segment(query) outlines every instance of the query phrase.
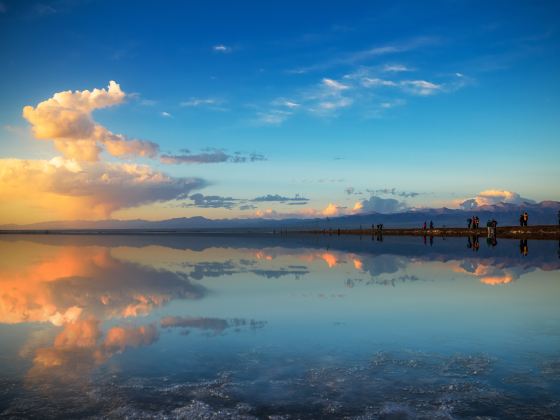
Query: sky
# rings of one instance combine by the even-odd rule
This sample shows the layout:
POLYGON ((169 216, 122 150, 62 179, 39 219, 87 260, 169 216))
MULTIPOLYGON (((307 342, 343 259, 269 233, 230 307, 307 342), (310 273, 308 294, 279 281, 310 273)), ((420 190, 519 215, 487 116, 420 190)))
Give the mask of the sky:
POLYGON ((89 1, 83 0, 29 1, 0 1, 0 224, 58 220, 137 219, 157 220, 178 217, 234 218, 239 217, 320 217, 376 211, 388 213, 426 207, 468 208, 501 202, 560 200, 560 133, 560 3, 553 1, 327 1, 323 2, 267 1, 89 1))

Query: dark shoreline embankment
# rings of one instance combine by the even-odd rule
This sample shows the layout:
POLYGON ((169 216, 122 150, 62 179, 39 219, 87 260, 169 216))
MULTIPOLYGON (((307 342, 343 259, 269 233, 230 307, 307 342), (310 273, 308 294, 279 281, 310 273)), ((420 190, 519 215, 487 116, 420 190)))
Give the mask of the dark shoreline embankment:
MULTIPOLYGON (((413 228, 354 229, 331 229, 298 231, 302 233, 328 235, 371 235, 375 236, 381 234, 385 236, 427 236, 450 237, 488 236, 488 227, 482 227, 475 229, 444 227, 431 229, 413 228)), ((499 238, 528 239, 560 239, 560 226, 554 225, 541 225, 524 227, 510 226, 497 227, 495 230, 495 236, 499 238)))
MULTIPOLYGON (((178 229, 26 229, 0 230, 0 235, 141 235, 166 236, 182 235, 191 236, 248 236, 297 234, 326 235, 334 236, 338 235, 387 236, 419 236, 452 237, 488 236, 488 228, 473 229, 450 227, 441 227, 432 229, 412 228, 396 228, 392 227, 380 229, 339 229, 335 228, 329 229, 292 229, 284 230, 250 229, 212 230, 178 229)), ((509 226, 497 227, 495 237, 500 238, 523 239, 537 239, 560 240, 560 225, 539 225, 526 227, 509 226)))

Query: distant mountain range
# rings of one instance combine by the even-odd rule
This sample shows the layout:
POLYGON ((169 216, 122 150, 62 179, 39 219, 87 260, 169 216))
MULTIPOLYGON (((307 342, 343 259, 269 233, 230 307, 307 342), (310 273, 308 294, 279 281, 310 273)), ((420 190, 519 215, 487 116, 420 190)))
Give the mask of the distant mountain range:
POLYGON ((375 213, 343 216, 328 218, 304 219, 293 218, 280 220, 257 218, 209 219, 203 217, 177 218, 158 221, 135 220, 65 221, 57 221, 36 223, 23 225, 10 224, 0 226, 4 230, 27 229, 37 230, 52 229, 141 229, 172 230, 176 229, 193 230, 265 229, 325 229, 369 227, 373 224, 381 223, 386 227, 412 227, 421 226, 425 220, 428 224, 431 220, 436 227, 465 227, 467 219, 473 215, 478 215, 483 226, 490 219, 496 219, 500 226, 515 225, 519 224, 519 215, 526 210, 529 214, 529 225, 557 224, 560 207, 560 201, 544 201, 539 203, 525 203, 521 205, 508 203, 482 206, 469 210, 441 208, 435 209, 416 209, 390 214, 375 213))

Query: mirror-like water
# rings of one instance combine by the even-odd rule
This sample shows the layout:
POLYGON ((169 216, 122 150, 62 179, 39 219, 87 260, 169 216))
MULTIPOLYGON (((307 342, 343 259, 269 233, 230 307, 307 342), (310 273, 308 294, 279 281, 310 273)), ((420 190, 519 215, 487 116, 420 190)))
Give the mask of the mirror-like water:
POLYGON ((541 418, 560 416, 560 258, 558 242, 501 240, 497 243, 463 238, 379 238, 296 236, 106 236, 2 235, 0 245, 0 417, 79 417, 290 418, 460 418, 464 417, 541 418))

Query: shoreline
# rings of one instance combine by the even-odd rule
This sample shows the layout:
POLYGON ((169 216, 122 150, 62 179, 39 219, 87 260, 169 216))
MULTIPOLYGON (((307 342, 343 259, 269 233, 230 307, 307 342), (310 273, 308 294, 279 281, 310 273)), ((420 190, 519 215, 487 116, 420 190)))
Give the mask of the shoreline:
MULTIPOLYGON (((247 236, 262 235, 281 236, 297 234, 326 235, 331 236, 346 235, 369 236, 417 236, 450 237, 488 236, 488 227, 473 229, 450 227, 443 227, 434 229, 410 228, 356 229, 329 229, 285 230, 277 231, 260 229, 203 230, 191 229, 76 229, 24 229, 0 230, 0 235, 161 235, 172 236, 186 235, 247 236)), ((560 240, 560 225, 538 225, 529 227, 509 226, 496 227, 495 238, 560 240)))
MULTIPOLYGON (((488 227, 481 227, 477 229, 444 227, 440 228, 429 229, 415 228, 401 228, 365 229, 338 229, 298 231, 301 233, 336 236, 340 235, 379 236, 422 236, 445 237, 459 237, 488 236, 488 227)), ((511 226, 495 227, 495 235, 489 235, 497 238, 520 239, 545 239, 552 240, 556 239, 560 240, 560 226, 556 225, 540 225, 527 227, 511 226)))

